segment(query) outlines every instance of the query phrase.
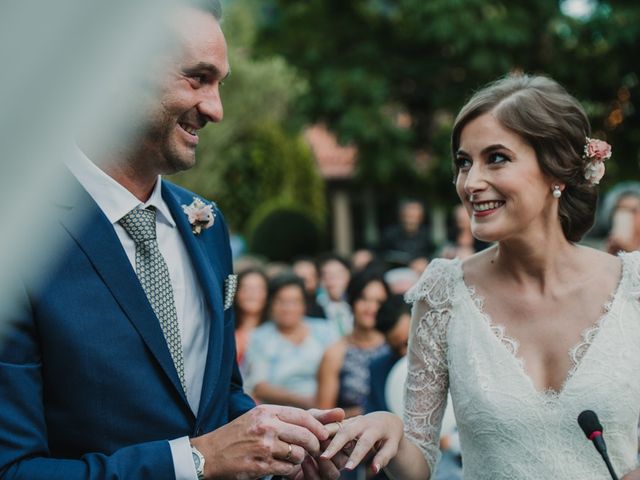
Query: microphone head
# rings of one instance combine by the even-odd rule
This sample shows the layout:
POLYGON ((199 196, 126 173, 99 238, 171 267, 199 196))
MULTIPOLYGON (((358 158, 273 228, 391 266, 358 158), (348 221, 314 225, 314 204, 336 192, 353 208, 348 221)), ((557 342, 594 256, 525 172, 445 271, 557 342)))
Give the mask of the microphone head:
POLYGON ((591 410, 585 410, 579 414, 577 421, 587 438, 591 439, 593 432, 602 432, 603 428, 599 421, 596 413, 591 410))

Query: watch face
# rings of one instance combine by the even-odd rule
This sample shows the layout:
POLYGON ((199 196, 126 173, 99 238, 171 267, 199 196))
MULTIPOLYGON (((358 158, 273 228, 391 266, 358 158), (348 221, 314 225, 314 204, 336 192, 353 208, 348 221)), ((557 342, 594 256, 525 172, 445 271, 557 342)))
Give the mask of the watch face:
POLYGON ((196 469, 197 471, 200 467, 200 457, 194 452, 192 452, 192 455, 194 463, 196 469))

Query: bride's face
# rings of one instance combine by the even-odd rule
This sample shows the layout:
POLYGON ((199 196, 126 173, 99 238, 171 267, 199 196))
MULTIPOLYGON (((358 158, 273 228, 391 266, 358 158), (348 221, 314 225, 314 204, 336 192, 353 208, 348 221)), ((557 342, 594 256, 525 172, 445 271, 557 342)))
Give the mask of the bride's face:
POLYGON ((534 149, 519 135, 503 126, 490 112, 469 122, 461 132, 459 148, 455 160, 457 172, 456 190, 471 219, 472 234, 478 239, 489 242, 508 240, 515 237, 527 236, 539 229, 547 230, 550 221, 558 223, 557 202, 552 195, 552 183, 541 171, 534 149))

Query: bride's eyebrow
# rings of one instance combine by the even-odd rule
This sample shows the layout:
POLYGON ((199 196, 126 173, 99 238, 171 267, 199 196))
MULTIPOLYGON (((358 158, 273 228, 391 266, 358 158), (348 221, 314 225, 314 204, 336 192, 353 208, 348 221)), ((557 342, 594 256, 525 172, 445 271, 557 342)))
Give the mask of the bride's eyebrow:
POLYGON ((493 152, 499 150, 505 150, 511 152, 512 152, 511 149, 510 149, 502 144, 492 144, 482 149, 481 153, 482 155, 493 152))
MULTIPOLYGON (((511 149, 502 144, 493 144, 483 148, 480 153, 481 155, 485 155, 493 152, 498 150, 502 150, 507 151, 513 153, 511 149)), ((471 155, 461 148, 456 151, 456 156, 460 156, 471 157, 471 155)))

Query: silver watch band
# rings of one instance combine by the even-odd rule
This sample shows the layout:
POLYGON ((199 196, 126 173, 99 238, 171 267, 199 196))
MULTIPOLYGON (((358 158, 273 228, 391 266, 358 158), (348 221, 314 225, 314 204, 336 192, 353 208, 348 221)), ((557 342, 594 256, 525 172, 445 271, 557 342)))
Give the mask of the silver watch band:
POLYGON ((204 480, 204 471, 205 461, 204 457, 201 453, 195 446, 191 445, 192 456, 198 480, 204 480))

